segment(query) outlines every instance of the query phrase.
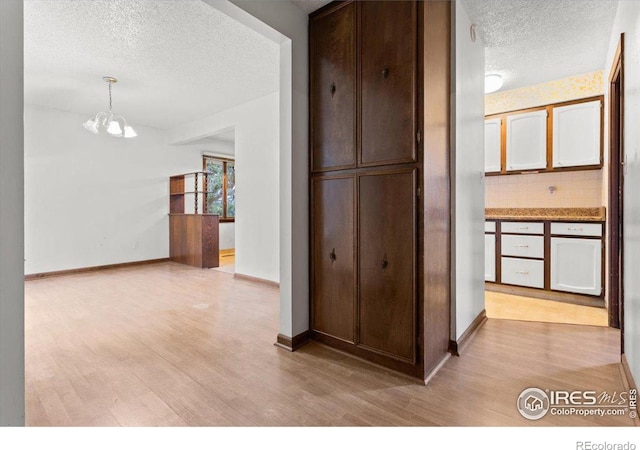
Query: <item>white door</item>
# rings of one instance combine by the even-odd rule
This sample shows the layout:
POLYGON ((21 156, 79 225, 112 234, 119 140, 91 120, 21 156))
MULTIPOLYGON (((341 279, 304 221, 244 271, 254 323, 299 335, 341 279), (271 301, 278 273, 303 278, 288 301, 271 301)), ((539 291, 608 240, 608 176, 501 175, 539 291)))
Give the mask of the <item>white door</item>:
POLYGON ((485 234, 485 281, 496 282, 496 238, 494 234, 485 234))
POLYGON ((553 108, 553 168, 593 165, 599 165, 601 161, 601 101, 595 101, 553 108))
POLYGON ((494 119, 485 120, 485 137, 484 135, 485 143, 485 172, 488 173, 501 171, 501 123, 503 121, 499 118, 494 119))
POLYGON ((545 169, 547 165, 546 154, 547 156, 547 110, 532 112, 507 116, 507 141, 506 145, 507 167, 507 171, 517 171, 526 170, 545 169))
POLYGON ((551 238, 551 289, 582 294, 595 295, 600 295, 602 287, 602 241, 598 239, 560 238, 551 238))

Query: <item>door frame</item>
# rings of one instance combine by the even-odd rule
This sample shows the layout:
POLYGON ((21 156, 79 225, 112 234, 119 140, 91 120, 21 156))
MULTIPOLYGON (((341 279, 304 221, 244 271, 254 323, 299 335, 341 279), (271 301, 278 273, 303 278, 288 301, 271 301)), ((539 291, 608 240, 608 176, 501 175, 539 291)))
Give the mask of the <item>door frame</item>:
POLYGON ((624 123, 624 34, 622 32, 609 75, 609 211, 608 231, 609 251, 609 303, 608 311, 609 326, 621 329, 621 353, 624 353, 624 282, 623 263, 624 245, 623 241, 624 179, 624 141, 623 137, 624 123))

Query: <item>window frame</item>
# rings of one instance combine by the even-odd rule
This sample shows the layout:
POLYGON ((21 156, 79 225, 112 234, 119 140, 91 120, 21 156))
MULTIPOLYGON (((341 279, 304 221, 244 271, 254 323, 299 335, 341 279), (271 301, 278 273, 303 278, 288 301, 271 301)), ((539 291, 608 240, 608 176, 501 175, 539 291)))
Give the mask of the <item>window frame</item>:
MULTIPOLYGON (((235 159, 215 156, 203 155, 203 172, 205 172, 205 183, 208 183, 207 174, 207 160, 213 160, 222 163, 223 169, 223 192, 222 196, 223 206, 223 214, 219 216, 219 222, 224 222, 231 223, 235 222, 235 216, 231 217, 227 217, 227 167, 228 163, 232 163, 235 170, 235 159)), ((206 191, 209 185, 205 185, 204 202, 204 210, 208 211, 208 195, 206 191)))

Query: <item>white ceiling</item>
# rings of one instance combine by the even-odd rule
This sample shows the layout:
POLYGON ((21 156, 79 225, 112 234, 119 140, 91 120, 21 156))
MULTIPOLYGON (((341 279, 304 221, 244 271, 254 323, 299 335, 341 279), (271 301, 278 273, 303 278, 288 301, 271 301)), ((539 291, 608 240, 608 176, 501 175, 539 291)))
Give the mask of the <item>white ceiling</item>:
POLYGON ((531 85, 603 69, 617 7, 618 0, 461 0, 472 23, 477 24, 478 31, 486 47, 486 73, 497 73, 502 75, 505 81, 503 90, 531 85))
POLYGON ((166 129, 179 124, 189 122, 277 91, 279 74, 279 49, 277 45, 199 0, 26 0, 25 5, 25 102, 90 115, 107 108, 107 86, 101 76, 108 75, 120 79, 113 89, 113 109, 131 123, 166 129))
POLYGON ((331 2, 333 0, 291 0, 298 6, 308 13, 310 13, 331 2))

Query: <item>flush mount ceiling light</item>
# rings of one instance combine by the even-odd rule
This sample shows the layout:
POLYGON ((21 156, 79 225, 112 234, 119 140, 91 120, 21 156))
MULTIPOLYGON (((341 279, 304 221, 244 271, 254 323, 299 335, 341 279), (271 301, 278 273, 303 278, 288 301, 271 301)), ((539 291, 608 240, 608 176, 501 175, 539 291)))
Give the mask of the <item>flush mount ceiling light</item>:
POLYGON ((491 74, 485 76, 485 94, 492 93, 497 91, 501 88, 503 84, 503 80, 501 76, 497 74, 491 74))
POLYGON ((128 125, 125 119, 121 116, 115 115, 112 111, 112 85, 118 81, 115 77, 104 76, 103 80, 108 83, 109 101, 109 113, 100 112, 94 117, 89 119, 83 123, 83 127, 87 130, 97 135, 101 130, 105 130, 110 136, 117 137, 132 138, 137 136, 137 134, 132 127, 128 125))

